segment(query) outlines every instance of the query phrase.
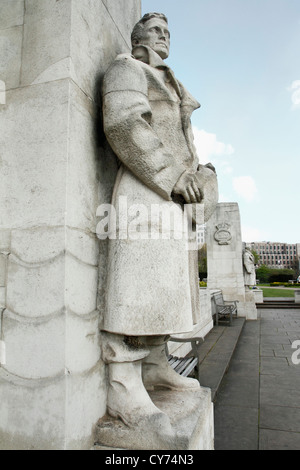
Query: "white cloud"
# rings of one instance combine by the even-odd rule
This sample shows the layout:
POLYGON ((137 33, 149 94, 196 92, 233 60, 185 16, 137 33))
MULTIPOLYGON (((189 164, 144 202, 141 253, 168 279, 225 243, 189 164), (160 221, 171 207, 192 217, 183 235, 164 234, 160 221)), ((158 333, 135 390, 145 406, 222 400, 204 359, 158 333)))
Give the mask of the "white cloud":
POLYGON ((256 184, 254 180, 251 176, 243 176, 239 177, 233 178, 233 187, 236 193, 248 202, 252 202, 256 200, 257 199, 258 191, 256 184))
POLYGON ((234 153, 234 149, 232 145, 223 143, 218 141, 216 134, 206 132, 205 130, 200 130, 193 126, 194 139, 194 143, 199 157, 200 163, 205 164, 211 161, 216 157, 219 157, 231 155, 234 153))
POLYGON ((300 107, 300 80, 295 80, 288 89, 292 94, 291 96, 292 104, 293 109, 299 109, 300 107))

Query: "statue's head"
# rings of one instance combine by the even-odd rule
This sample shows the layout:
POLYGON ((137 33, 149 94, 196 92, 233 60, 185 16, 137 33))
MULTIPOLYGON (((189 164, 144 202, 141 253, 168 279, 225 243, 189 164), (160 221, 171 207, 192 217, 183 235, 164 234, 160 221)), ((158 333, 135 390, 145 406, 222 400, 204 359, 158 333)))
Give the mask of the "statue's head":
POLYGON ((133 30, 131 38, 132 44, 133 47, 140 45, 144 45, 149 47, 157 53, 162 59, 166 59, 169 55, 170 43, 170 35, 168 27, 168 21, 165 15, 160 13, 148 13, 136 24, 133 30))

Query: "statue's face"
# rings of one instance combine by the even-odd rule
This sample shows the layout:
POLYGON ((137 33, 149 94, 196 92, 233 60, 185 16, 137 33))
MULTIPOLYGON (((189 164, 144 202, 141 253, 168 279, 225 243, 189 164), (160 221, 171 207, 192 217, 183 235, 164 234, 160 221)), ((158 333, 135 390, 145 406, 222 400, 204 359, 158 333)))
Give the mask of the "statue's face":
POLYGON ((166 59, 169 55, 170 45, 170 35, 167 23, 165 21, 158 18, 153 18, 145 23, 144 28, 144 33, 142 37, 139 42, 140 44, 148 46, 158 54, 162 59, 166 59))

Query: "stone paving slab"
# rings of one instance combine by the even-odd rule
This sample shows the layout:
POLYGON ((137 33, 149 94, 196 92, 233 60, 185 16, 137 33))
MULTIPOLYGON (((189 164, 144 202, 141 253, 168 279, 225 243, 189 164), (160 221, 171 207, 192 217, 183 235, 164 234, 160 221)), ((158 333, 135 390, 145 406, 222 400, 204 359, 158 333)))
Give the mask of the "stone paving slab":
POLYGON ((298 433, 287 432, 274 430, 262 429, 260 433, 259 449, 268 451, 277 450, 294 450, 300 449, 300 434, 298 433))
POLYGON ((223 405, 217 407, 217 413, 215 413, 215 450, 257 450, 258 444, 257 440, 258 440, 257 426, 259 413, 257 408, 248 408, 246 413, 244 407, 230 406, 221 406, 223 405))
POLYGON ((247 321, 241 333, 239 341, 229 367, 220 387, 215 402, 215 450, 300 450, 300 365, 292 364, 292 354, 296 351, 292 349, 292 342, 300 339, 300 310, 278 309, 260 309, 259 314, 259 320, 252 322, 247 321))

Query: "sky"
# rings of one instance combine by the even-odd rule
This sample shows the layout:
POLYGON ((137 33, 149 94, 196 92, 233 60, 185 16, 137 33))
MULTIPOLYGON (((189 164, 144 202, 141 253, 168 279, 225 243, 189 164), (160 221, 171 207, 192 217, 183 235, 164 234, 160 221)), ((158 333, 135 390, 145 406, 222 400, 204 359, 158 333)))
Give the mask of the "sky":
POLYGON ((287 243, 300 243, 300 0, 184 0, 142 0, 142 13, 163 12, 168 18, 171 35, 171 46, 170 55, 166 62, 173 70, 176 76, 201 104, 201 108, 193 113, 192 120, 196 146, 201 163, 212 162, 217 170, 219 184, 220 202, 237 202, 240 207, 243 242, 268 241, 287 243))

